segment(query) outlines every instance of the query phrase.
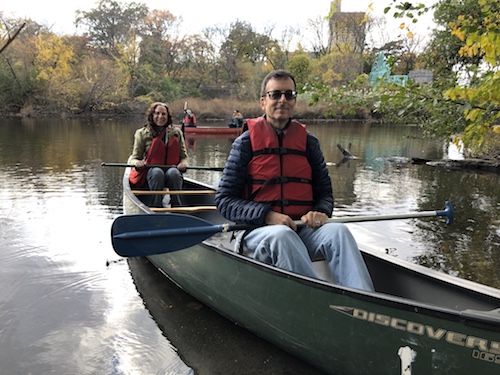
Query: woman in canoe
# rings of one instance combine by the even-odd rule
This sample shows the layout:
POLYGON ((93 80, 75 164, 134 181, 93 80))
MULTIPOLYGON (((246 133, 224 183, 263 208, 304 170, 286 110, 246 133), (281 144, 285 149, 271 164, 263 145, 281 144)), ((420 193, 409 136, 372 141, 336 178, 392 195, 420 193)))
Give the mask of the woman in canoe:
MULTIPOLYGON (((186 172, 188 155, 182 130, 175 128, 172 124, 172 116, 166 104, 155 102, 150 105, 146 112, 146 124, 135 131, 132 155, 129 158, 129 163, 135 165, 129 176, 131 187, 138 189, 163 190, 167 187, 171 190, 182 190, 183 180, 182 172, 186 172), (153 167, 148 169, 147 165, 160 165, 171 166, 167 168, 153 167)), ((143 199, 145 204, 152 207, 162 207, 163 195, 144 195, 143 199)), ((172 206, 182 206, 180 195, 172 195, 171 200, 172 206)))

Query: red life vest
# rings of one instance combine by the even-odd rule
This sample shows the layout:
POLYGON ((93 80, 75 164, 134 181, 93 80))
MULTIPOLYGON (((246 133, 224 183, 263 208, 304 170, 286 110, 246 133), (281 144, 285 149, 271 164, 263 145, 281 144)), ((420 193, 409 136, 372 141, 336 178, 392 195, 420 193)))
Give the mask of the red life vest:
POLYGON ((184 119, 184 124, 187 126, 195 126, 196 124, 196 118, 194 114, 194 112, 190 117, 187 113, 184 119))
MULTIPOLYGON (((145 164, 166 165, 177 165, 180 161, 180 144, 178 135, 174 133, 166 145, 163 139, 166 133, 166 129, 164 129, 158 136, 152 139, 152 143, 145 156, 145 164)), ((147 168, 142 168, 138 170, 133 168, 129 175, 129 180, 132 186, 136 188, 144 187, 146 183, 147 168)))
POLYGON ((260 118, 247 120, 253 154, 247 169, 248 173, 248 179, 243 198, 270 204, 273 210, 288 215, 294 219, 298 219, 313 207, 312 170, 306 156, 307 135, 305 125, 293 120, 286 129, 282 130, 282 136, 278 136, 276 131, 264 118, 260 118))

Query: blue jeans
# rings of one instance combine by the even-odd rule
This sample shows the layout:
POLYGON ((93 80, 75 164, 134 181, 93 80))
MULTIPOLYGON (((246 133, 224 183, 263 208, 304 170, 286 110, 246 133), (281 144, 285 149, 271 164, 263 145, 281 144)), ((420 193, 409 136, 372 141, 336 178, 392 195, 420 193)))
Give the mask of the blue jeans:
MULTIPOLYGON (((317 229, 303 227, 298 234, 286 225, 272 225, 256 228, 244 237, 246 254, 255 259, 290 271, 314 278, 318 277, 313 267, 311 259, 325 258, 337 284, 344 286, 370 291, 374 290, 373 284, 365 263, 350 231, 344 224, 336 223, 328 223, 317 229)), ((240 237, 236 244, 236 249, 239 249, 240 237)))
MULTIPOLYGON (((149 190, 164 190, 166 186, 171 190, 182 190, 183 184, 183 180, 182 173, 176 168, 168 168, 165 173, 161 168, 149 168, 147 175, 147 182, 149 190)), ((147 205, 153 207, 162 207, 162 203, 163 195, 148 195, 143 197, 143 202, 147 205)), ((172 206, 182 206, 182 202, 179 195, 171 195, 171 202, 172 206)))

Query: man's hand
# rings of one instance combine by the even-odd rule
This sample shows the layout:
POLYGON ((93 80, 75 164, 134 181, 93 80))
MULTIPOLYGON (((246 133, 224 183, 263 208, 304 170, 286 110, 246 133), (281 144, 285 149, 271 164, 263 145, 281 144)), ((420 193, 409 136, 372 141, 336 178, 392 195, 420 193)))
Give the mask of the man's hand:
POLYGON ((265 220, 265 223, 269 225, 279 225, 279 224, 288 226, 295 231, 296 231, 297 227, 294 221, 287 215, 276 212, 272 210, 267 213, 265 220))
POLYGON ((309 212, 301 217, 301 221, 305 223, 306 226, 313 228, 318 228, 325 224, 328 219, 327 215, 321 212, 313 211, 309 211, 309 212))

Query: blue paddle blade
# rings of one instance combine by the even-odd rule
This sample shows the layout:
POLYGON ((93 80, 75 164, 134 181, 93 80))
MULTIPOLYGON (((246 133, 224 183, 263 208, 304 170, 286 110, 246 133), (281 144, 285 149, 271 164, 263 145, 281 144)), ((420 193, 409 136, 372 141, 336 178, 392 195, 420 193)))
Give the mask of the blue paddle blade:
POLYGON ((223 231, 223 225, 213 225, 209 222, 197 217, 181 214, 169 213, 171 214, 139 215, 126 215, 118 217, 113 222, 111 231, 113 247, 116 253, 124 257, 146 256, 176 251, 196 245, 214 234, 223 231))

